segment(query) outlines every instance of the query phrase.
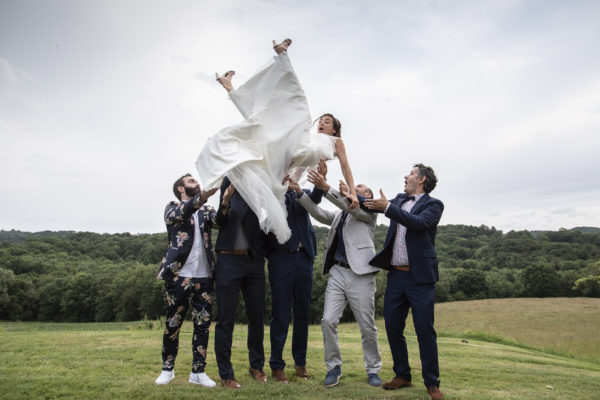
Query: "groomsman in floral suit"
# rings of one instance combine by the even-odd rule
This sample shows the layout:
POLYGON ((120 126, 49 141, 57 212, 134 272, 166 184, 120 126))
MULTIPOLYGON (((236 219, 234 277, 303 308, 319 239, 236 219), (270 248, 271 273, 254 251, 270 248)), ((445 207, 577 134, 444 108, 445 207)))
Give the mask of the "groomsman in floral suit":
POLYGON ((187 309, 191 305, 192 310, 193 330, 192 348, 193 356, 192 369, 188 382, 212 388, 216 385, 204 371, 211 319, 214 260, 211 239, 211 228, 216 226, 215 220, 216 212, 212 207, 204 206, 205 202, 217 189, 206 192, 201 190, 199 184, 189 173, 176 180, 173 186, 173 192, 179 201, 172 201, 166 206, 164 214, 169 240, 169 246, 160 266, 157 278, 165 280, 165 284, 168 307, 166 318, 166 327, 163 338, 162 357, 162 372, 155 382, 158 385, 164 385, 174 379, 174 365, 178 350, 180 328, 184 320, 187 309))

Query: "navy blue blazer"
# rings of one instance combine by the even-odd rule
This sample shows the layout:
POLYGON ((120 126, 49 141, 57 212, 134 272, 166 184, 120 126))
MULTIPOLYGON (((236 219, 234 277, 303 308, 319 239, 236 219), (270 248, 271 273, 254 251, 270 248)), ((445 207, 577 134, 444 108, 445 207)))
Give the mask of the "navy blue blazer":
POLYGON ((254 257, 266 256, 266 252, 264 246, 266 236, 260 228, 258 218, 237 190, 234 193, 230 199, 229 207, 222 207, 222 196, 231 183, 227 176, 223 180, 220 190, 219 210, 217 211, 216 222, 219 228, 215 249, 217 252, 221 250, 234 250, 234 246, 238 231, 242 228, 245 233, 249 244, 249 249, 254 257))
MULTIPOLYGON (((315 231, 311 221, 309 213, 296 201, 297 197, 297 193, 293 190, 289 190, 285 195, 285 201, 287 212, 287 221, 291 231, 291 238, 285 243, 280 245, 272 233, 269 234, 266 244, 266 249, 268 253, 276 250, 282 248, 286 250, 293 251, 298 249, 300 242, 302 243, 307 254, 314 261, 317 251, 315 231)), ((305 195, 308 195, 315 204, 320 204, 324 193, 316 187, 312 192, 307 189, 303 189, 305 195)))
POLYGON ((211 234, 211 229, 216 227, 216 211, 210 206, 201 207, 204 203, 200 201, 200 193, 189 200, 184 202, 171 201, 165 208, 164 216, 164 220, 166 224, 169 241, 169 245, 167 252, 160 265, 157 277, 158 279, 171 280, 180 272, 188 257, 193 245, 195 233, 195 223, 193 215, 198 210, 199 231, 202 236, 202 242, 205 248, 205 252, 212 274, 214 267, 214 255, 212 251, 211 234))
POLYGON ((437 226, 441 217, 444 207, 441 201, 430 196, 426 192, 413 207, 410 213, 402 210, 401 205, 409 196, 405 193, 400 193, 393 199, 385 215, 391 220, 383 249, 370 261, 370 265, 390 271, 394 242, 398 224, 402 224, 407 228, 406 241, 410 270, 410 272, 417 283, 424 284, 436 283, 439 279, 438 270, 438 262, 435 247, 435 238, 437 231, 437 226))

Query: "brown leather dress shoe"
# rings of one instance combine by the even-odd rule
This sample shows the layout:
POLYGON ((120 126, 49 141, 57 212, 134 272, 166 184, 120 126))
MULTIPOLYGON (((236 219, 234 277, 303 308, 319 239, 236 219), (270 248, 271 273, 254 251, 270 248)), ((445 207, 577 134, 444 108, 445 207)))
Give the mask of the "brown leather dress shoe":
POLYGON ((411 382, 399 377, 395 377, 392 381, 384 383, 382 385, 384 389, 392 390, 401 388, 405 387, 409 387, 413 385, 412 384, 411 382))
POLYGON ((295 366, 296 374, 297 377, 307 380, 309 377, 307 371, 306 366, 295 366))
POLYGON ((230 378, 232 379, 223 379, 221 380, 223 387, 231 389, 237 389, 241 388, 241 385, 237 382, 235 378, 230 378))
POLYGON ((272 370, 272 373, 273 379, 274 377, 277 382, 285 383, 285 384, 289 383, 289 382, 283 370, 272 370))
POLYGON ((253 369, 252 367, 249 367, 249 372, 253 379, 260 382, 267 382, 267 378, 266 374, 262 371, 257 369, 253 369))
POLYGON ((428 388, 428 394, 431 396, 432 400, 442 400, 444 397, 442 393, 439 389, 439 388, 435 386, 432 386, 428 388))

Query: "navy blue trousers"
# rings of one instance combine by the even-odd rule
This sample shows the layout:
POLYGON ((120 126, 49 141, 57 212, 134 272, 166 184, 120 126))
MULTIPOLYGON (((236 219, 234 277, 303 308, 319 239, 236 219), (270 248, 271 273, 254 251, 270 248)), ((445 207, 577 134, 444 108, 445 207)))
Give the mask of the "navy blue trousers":
POLYGON ((254 369, 262 370, 264 365, 264 348, 263 344, 264 334, 265 288, 264 258, 261 256, 255 257, 243 255, 236 255, 218 254, 215 270, 215 285, 218 310, 217 322, 215 328, 215 354, 221 380, 234 378, 234 372, 231 362, 232 339, 236 310, 238 303, 240 290, 244 297, 248 322, 248 332, 247 343, 250 366, 254 369))
POLYGON ((291 253, 284 249, 280 249, 270 254, 268 266, 272 300, 272 305, 270 325, 270 335, 271 349, 270 366, 272 370, 282 370, 286 367, 282 354, 287 337, 293 308, 292 355, 296 366, 306 366, 306 359, 310 306, 313 278, 313 261, 304 250, 291 253))
POLYGON ((411 382, 411 376, 406 341, 404 335, 404 330, 407 316, 410 308, 412 311, 413 322, 419 345, 423 379, 426 387, 440 386, 437 343, 437 338, 434 326, 434 308, 435 284, 418 284, 409 272, 390 270, 387 276, 387 285, 384 297, 384 313, 385 325, 394 365, 393 370, 397 376, 411 382))

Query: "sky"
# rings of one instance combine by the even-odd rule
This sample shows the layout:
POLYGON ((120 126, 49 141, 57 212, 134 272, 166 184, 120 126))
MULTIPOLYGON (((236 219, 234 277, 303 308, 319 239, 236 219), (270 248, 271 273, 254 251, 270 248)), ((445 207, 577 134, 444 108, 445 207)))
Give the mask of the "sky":
MULTIPOLYGON (((164 232, 163 209, 173 198, 172 183, 185 172, 196 174, 195 161, 207 138, 242 119, 213 74, 235 69, 234 86, 239 86, 272 58, 271 39, 293 38, 289 54, 307 97, 313 118, 330 111, 342 121, 344 141, 356 183, 364 183, 391 198, 404 189, 404 177, 416 162, 433 166, 439 181, 432 195, 446 204, 440 224, 484 225, 502 230, 548 230, 600 224, 600 1, 505 0, 439 1, 312 1, 242 1, 0 0, 0 229, 28 231, 59 230, 146 233, 164 232)), ((335 182, 342 177, 337 161, 330 161, 328 181, 335 182)), ((208 201, 216 207, 216 195, 208 201)))

